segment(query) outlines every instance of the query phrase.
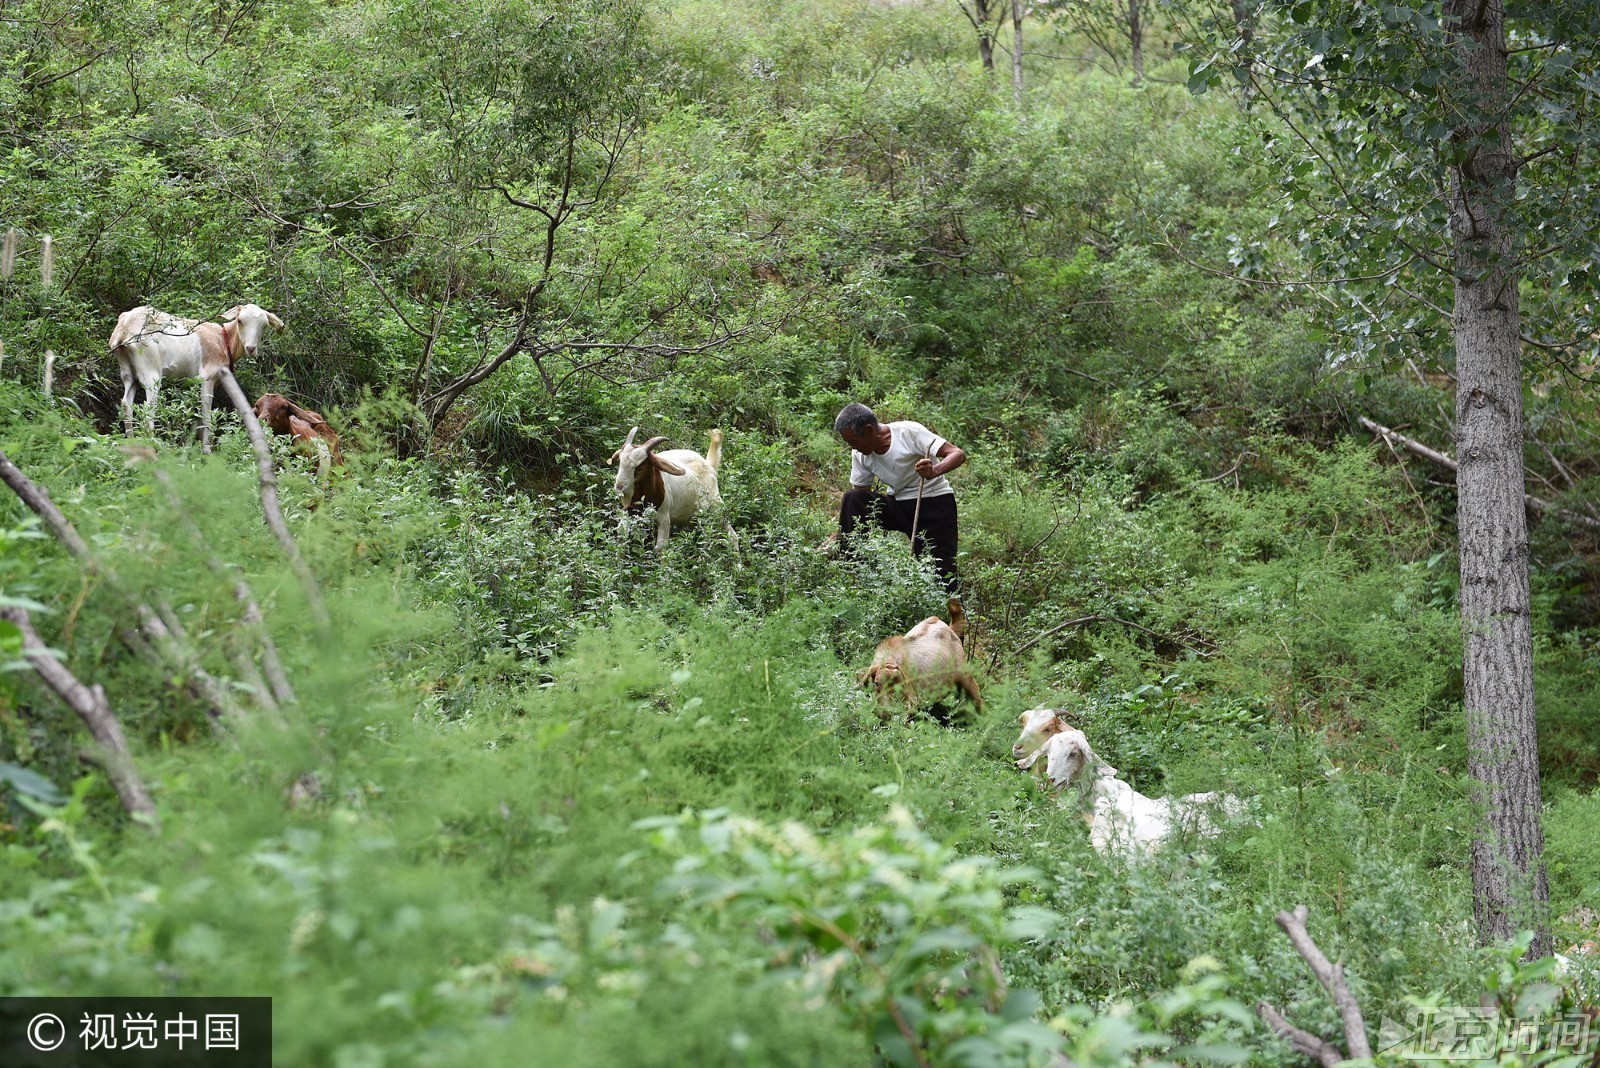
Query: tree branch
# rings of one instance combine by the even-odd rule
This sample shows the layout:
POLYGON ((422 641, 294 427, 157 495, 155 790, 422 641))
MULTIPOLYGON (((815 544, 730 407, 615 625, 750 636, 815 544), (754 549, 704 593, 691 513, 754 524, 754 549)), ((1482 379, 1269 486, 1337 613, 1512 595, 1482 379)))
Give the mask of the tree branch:
POLYGON ((1360 1007, 1346 985, 1342 965, 1331 963, 1311 938, 1306 927, 1308 908, 1300 904, 1293 912, 1279 911, 1276 922, 1328 993, 1341 1017, 1349 1054, 1348 1058, 1328 1041, 1292 1025, 1272 1006, 1264 1000, 1257 1003, 1257 1013, 1277 1034, 1289 1040, 1296 1050, 1315 1059, 1325 1068, 1332 1068, 1343 1060, 1371 1060, 1371 1049, 1360 1007))
POLYGON ((1326 1068, 1331 1068, 1346 1059, 1332 1044, 1321 1038, 1292 1025, 1272 1006, 1264 1000, 1257 1003, 1257 1013, 1275 1032, 1288 1040, 1297 1051, 1316 1060, 1326 1068))
MULTIPOLYGON (((262 666, 272 699, 281 704, 290 704, 296 702, 296 696, 286 677, 273 640, 265 626, 263 616, 249 584, 241 577, 236 577, 233 584, 235 597, 243 607, 243 617, 246 627, 253 636, 260 651, 262 666)), ((163 488, 173 512, 202 554, 208 569, 219 575, 226 575, 229 568, 210 548, 203 534, 188 513, 167 472, 157 467, 153 476, 163 488)))
MULTIPOLYGON (((1358 416, 1358 420, 1365 429, 1406 450, 1454 473, 1459 471, 1459 463, 1449 456, 1412 439, 1396 431, 1378 424, 1364 416, 1358 416)), ((1524 492, 1524 498, 1527 505, 1539 512, 1552 514, 1574 523, 1594 529, 1600 529, 1600 521, 1564 508, 1524 492)))
MULTIPOLYGON (((45 490, 34 483, 0 450, 0 477, 43 522, 74 558, 78 559, 88 572, 105 580, 133 609, 139 621, 139 629, 120 628, 119 636, 137 655, 160 668, 187 677, 186 687, 207 709, 214 720, 238 713, 239 709, 223 685, 200 667, 197 657, 163 619, 163 614, 133 597, 111 569, 93 554, 76 530, 55 505, 45 490)), ((156 606, 171 617, 171 609, 159 601, 156 606)))
POLYGON ((249 437, 257 460, 259 489, 266 523, 282 548, 286 558, 302 584, 311 610, 320 628, 326 631, 329 621, 318 582, 300 552, 284 520, 279 503, 275 469, 270 449, 253 409, 230 370, 222 368, 219 379, 239 414, 249 437))
POLYGON ((91 756, 106 772, 126 811, 138 821, 153 829, 160 828, 155 806, 133 763, 119 722, 110 709, 101 685, 85 686, 65 665, 55 658, 39 637, 26 610, 20 606, 0 607, 0 617, 14 624, 22 634, 24 656, 42 682, 82 719, 97 744, 91 756))
POLYGON ((1306 926, 1309 910, 1301 904, 1293 912, 1283 911, 1278 913, 1275 920, 1328 993, 1341 1017, 1351 1059, 1371 1060, 1371 1051, 1361 1010, 1346 984, 1342 964, 1331 963, 1312 939, 1306 926))

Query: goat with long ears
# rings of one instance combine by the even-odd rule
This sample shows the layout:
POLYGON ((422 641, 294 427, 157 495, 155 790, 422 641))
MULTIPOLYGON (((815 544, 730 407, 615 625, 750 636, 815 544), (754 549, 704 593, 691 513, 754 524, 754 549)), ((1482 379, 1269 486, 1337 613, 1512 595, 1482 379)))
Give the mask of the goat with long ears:
MULTIPOLYGON (((652 505, 656 508, 657 551, 665 548, 673 528, 687 525, 700 511, 721 502, 717 479, 723 436, 719 428, 711 430, 707 455, 703 457, 692 449, 676 449, 658 453, 654 451, 667 437, 655 436, 638 445, 633 443, 640 427, 634 426, 609 462, 618 466, 615 488, 622 509, 626 512, 652 505)), ((736 552, 739 541, 730 524, 727 529, 736 552)))
POLYGON ((1034 770, 1041 758, 1045 761, 1042 786, 1050 792, 1077 786, 1092 846, 1102 854, 1114 852, 1130 858, 1149 855, 1182 831, 1200 838, 1216 834, 1221 821, 1239 819, 1246 811, 1240 799, 1217 791, 1170 798, 1149 798, 1118 776, 1118 771, 1096 755, 1082 731, 1066 725, 1053 709, 1030 709, 1018 717, 1024 729, 1012 751, 1018 769, 1034 770))
POLYGON ((155 411, 160 385, 164 379, 201 379, 201 435, 203 451, 210 452, 213 395, 221 370, 233 371, 239 358, 255 356, 264 332, 269 328, 282 332, 285 323, 277 315, 252 303, 233 306, 222 314, 220 324, 177 317, 149 306, 141 306, 122 313, 108 341, 108 351, 117 361, 124 389, 122 407, 125 432, 133 433, 135 387, 142 387, 146 396, 146 431, 153 436, 155 411))

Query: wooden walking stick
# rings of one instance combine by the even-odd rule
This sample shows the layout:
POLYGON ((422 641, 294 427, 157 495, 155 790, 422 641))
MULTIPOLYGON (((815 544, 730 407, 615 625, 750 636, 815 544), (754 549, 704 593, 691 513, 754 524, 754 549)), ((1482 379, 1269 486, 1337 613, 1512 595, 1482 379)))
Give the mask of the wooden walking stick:
MULTIPOLYGON (((910 534, 910 554, 915 557, 915 536, 920 518, 920 510, 927 479, 918 474, 919 479, 918 492, 910 534)), ((930 455, 923 458, 931 459, 930 455)))

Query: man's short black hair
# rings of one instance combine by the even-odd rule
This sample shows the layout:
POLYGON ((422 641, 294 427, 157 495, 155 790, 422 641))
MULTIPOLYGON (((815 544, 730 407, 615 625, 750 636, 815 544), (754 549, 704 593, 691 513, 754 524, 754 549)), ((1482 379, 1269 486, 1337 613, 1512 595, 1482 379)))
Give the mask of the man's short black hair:
POLYGON ((841 410, 835 421, 835 431, 842 434, 846 432, 861 434, 878 426, 879 422, 873 410, 861 403, 849 403, 841 410))

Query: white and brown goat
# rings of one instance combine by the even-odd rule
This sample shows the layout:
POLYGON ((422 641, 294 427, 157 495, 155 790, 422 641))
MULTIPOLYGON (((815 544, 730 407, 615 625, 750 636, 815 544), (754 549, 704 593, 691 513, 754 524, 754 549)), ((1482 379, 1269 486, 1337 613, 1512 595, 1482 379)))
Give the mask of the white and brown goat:
MULTIPOLYGON (((655 506, 657 535, 655 546, 658 551, 666 547, 672 528, 687 525, 700 511, 721 502, 717 478, 723 439, 720 429, 712 429, 707 455, 703 457, 692 449, 676 449, 658 453, 653 450, 666 438, 657 435, 637 446, 632 442, 640 427, 634 426, 609 462, 619 466, 614 486, 624 512, 641 510, 647 505, 655 506)), ((728 523, 728 533, 736 552, 739 546, 737 535, 728 523)))
POLYGON ((238 358, 255 356, 261 339, 268 326, 281 332, 285 325, 280 317, 250 302, 224 311, 220 324, 181 318, 146 305, 121 313, 108 342, 108 350, 117 360, 124 389, 122 407, 126 433, 133 433, 133 402, 136 386, 142 386, 146 396, 146 429, 153 437, 155 408, 162 379, 201 379, 202 450, 210 452, 212 403, 215 386, 223 368, 232 371, 238 358))
POLYGON ((861 684, 875 688, 880 705, 888 706, 891 692, 898 687, 905 702, 908 715, 914 712, 920 699, 941 694, 957 687, 971 697, 981 713, 983 705, 977 684, 966 670, 966 659, 961 639, 965 624, 960 601, 952 600, 949 605, 952 618, 950 624, 936 616, 927 617, 905 634, 885 639, 878 645, 872 662, 858 677, 861 684))
POLYGON ((1042 788, 1055 792, 1077 784, 1092 845, 1101 855, 1114 852, 1131 859, 1149 855, 1181 833, 1202 838, 1217 834, 1223 821, 1240 819, 1245 813, 1244 803, 1234 796, 1218 792, 1197 793, 1173 798, 1150 798, 1138 792, 1094 752, 1083 732, 1066 724, 1053 709, 1033 709, 1019 715, 1023 730, 1012 750, 1017 768, 1037 772, 1037 764, 1044 760, 1042 788))

